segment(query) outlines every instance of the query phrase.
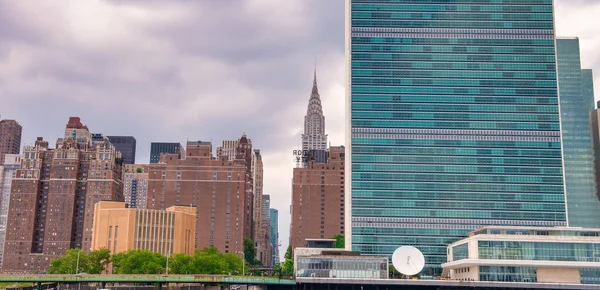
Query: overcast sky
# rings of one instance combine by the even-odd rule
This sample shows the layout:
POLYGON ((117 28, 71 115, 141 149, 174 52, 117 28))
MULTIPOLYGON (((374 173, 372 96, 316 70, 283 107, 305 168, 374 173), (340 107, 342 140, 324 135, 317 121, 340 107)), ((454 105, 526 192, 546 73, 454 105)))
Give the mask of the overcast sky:
MULTIPOLYGON (((326 119, 326 129, 332 146, 344 143, 344 0, 181 0, 169 1, 147 0, 106 0, 16 1, 0 0, 0 112, 2 118, 17 119, 23 127, 23 145, 33 143, 36 136, 42 136, 52 142, 63 133, 69 116, 79 116, 92 132, 110 135, 134 135, 137 140, 137 163, 148 163, 150 141, 212 140, 215 149, 223 139, 234 140, 246 133, 264 156, 264 194, 271 194, 271 205, 279 210, 279 229, 283 252, 288 243, 289 231, 292 169, 294 165, 292 151, 300 146, 300 136, 311 90, 313 69, 316 57, 319 87, 326 119)), ((580 36, 583 68, 595 68, 596 92, 600 92, 600 0, 556 0, 557 36, 580 36)))

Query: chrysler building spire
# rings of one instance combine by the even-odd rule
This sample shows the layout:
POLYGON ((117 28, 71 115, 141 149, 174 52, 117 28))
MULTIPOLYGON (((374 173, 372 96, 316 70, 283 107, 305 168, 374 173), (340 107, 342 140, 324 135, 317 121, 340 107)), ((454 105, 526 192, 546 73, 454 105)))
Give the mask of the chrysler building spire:
POLYGON ((304 125, 304 133, 302 136, 303 150, 307 150, 311 151, 318 150, 327 150, 327 136, 325 133, 325 118, 323 114, 322 106, 317 84, 316 66, 315 65, 313 85, 305 118, 304 125))

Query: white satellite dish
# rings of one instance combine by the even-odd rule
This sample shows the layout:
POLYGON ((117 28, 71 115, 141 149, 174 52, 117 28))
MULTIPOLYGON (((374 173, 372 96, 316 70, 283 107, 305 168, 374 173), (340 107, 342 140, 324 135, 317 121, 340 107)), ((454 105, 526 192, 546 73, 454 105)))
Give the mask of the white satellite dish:
POLYGON ((419 273, 423 270, 425 263, 425 259, 421 251, 416 248, 412 246, 402 246, 394 251, 392 258, 392 263, 395 268, 402 274, 407 276, 411 276, 415 275, 419 273))

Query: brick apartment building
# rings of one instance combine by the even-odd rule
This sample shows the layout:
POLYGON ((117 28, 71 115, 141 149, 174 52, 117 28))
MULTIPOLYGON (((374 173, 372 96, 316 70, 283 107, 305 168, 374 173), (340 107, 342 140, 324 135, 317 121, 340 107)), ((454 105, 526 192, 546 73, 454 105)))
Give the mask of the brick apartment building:
POLYGON ((60 257, 70 248, 80 248, 90 251, 91 243, 94 205, 100 201, 123 201, 121 176, 122 172, 120 154, 104 142, 99 142, 92 145, 91 134, 78 117, 71 117, 65 131, 65 137, 58 140, 55 149, 49 148, 48 142, 39 137, 33 146, 25 146, 22 155, 20 167, 12 181, 5 240, 2 273, 45 273, 51 260, 60 257))
POLYGON ((313 160, 308 162, 307 166, 303 168, 294 168, 293 175, 292 210, 292 217, 290 243, 293 248, 303 247, 306 239, 318 239, 322 238, 329 239, 339 234, 344 235, 344 146, 329 147, 327 163, 320 163, 313 160))
POLYGON ((243 251, 243 238, 250 235, 251 227, 246 224, 252 221, 251 204, 247 204, 248 188, 251 184, 245 156, 251 157, 251 148, 240 148, 237 158, 230 158, 226 156, 214 157, 212 151, 212 143, 196 141, 187 143, 185 159, 179 159, 179 154, 161 154, 158 163, 150 164, 148 168, 147 209, 165 209, 172 206, 192 206, 197 208, 195 243, 196 249, 215 245, 221 252, 238 254, 243 251))
POLYGON ((19 154, 20 152, 22 130, 22 126, 18 122, 14 120, 0 120, 0 165, 4 164, 6 154, 19 154))

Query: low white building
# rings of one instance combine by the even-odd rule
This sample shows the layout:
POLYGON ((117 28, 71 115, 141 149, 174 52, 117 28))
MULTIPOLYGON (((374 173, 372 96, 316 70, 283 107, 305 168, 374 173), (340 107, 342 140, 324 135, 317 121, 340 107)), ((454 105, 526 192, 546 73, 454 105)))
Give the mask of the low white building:
POLYGON ((468 237, 449 245, 447 250, 448 262, 443 264, 444 272, 443 276, 458 280, 469 281, 535 282, 542 283, 593 284, 600 284, 600 229, 569 228, 561 227, 544 228, 536 227, 506 227, 494 226, 484 228, 471 232, 468 237))

